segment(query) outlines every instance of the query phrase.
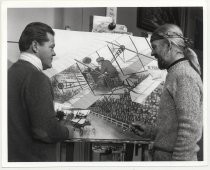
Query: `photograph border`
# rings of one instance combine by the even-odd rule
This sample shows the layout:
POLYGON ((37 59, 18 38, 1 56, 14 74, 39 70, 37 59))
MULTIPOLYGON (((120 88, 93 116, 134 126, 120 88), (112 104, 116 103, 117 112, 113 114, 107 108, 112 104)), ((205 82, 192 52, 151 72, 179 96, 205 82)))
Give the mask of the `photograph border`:
POLYGON ((109 0, 93 1, 79 1, 81 0, 75 1, 45 1, 41 2, 33 1, 3 1, 1 4, 1 42, 2 46, 1 51, 1 103, 1 113, 2 130, 1 137, 2 147, 1 145, 2 153, 2 167, 66 167, 99 167, 97 166, 104 167, 154 167, 158 166, 171 167, 182 167, 186 168, 197 167, 204 167, 208 166, 209 152, 206 150, 210 148, 207 145, 207 127, 210 125, 207 122, 207 114, 209 110, 207 106, 207 100, 209 96, 207 89, 207 78, 208 66, 209 62, 207 59, 207 9, 207 5, 205 0, 198 0, 200 1, 193 0, 189 1, 187 0, 183 1, 179 0, 171 2, 170 3, 165 0, 159 0, 147 2, 140 0, 131 2, 125 1, 118 2, 109 0), (50 7, 48 8, 69 7, 96 7, 100 6, 103 7, 107 7, 108 5, 113 7, 124 6, 124 7, 129 6, 134 7, 140 4, 143 6, 148 6, 148 4, 152 6, 157 6, 163 4, 164 1, 164 6, 168 5, 175 6, 203 6, 203 23, 204 33, 203 35, 204 39, 203 50, 204 48, 203 63, 203 68, 204 75, 203 79, 204 99, 203 114, 204 112, 204 148, 208 148, 204 150, 204 160, 200 162, 105 162, 107 163, 101 162, 57 162, 49 163, 51 162, 27 163, 10 163, 6 161, 7 149, 7 115, 4 113, 7 113, 7 80, 7 61, 7 57, 2 57, 7 55, 7 17, 7 8, 34 7, 32 8, 50 7))

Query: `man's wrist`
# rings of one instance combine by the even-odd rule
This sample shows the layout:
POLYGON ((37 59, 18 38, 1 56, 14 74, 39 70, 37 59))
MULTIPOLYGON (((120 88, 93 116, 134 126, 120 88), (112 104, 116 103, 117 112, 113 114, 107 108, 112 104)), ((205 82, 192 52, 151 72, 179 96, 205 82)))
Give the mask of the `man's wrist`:
POLYGON ((68 138, 73 138, 74 134, 74 130, 75 130, 73 126, 67 125, 64 126, 67 127, 69 133, 68 138))

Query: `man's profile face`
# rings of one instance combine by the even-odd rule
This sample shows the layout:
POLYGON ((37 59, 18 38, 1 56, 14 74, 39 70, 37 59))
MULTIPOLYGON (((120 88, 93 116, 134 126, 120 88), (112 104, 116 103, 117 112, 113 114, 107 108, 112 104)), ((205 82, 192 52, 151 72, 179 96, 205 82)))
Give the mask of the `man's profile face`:
POLYGON ((152 50, 151 55, 155 57, 157 59, 158 63, 158 65, 159 69, 164 70, 165 68, 166 70, 169 64, 168 63, 168 59, 167 61, 168 57, 167 55, 168 53, 167 44, 162 42, 164 40, 156 40, 151 42, 152 50))
POLYGON ((50 41, 44 42, 41 44, 39 44, 39 47, 38 54, 37 54, 41 60, 43 66, 43 70, 45 70, 52 67, 52 63, 53 57, 54 56, 56 55, 54 51, 55 44, 54 41, 54 36, 52 34, 48 33, 47 32, 47 36, 49 40, 50 41))

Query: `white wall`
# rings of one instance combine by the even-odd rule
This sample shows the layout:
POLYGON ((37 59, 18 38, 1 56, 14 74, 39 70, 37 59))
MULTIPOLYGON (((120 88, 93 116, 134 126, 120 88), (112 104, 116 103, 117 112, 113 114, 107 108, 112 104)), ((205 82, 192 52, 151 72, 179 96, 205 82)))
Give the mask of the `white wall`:
POLYGON ((63 23, 63 29, 65 25, 66 25, 70 26, 72 30, 77 31, 82 30, 82 8, 64 8, 63 23))
POLYGON ((117 8, 117 23, 120 24, 127 26, 128 30, 128 32, 132 32, 134 36, 140 36, 142 31, 144 32, 146 30, 141 29, 137 27, 137 7, 120 7, 122 8, 117 8))
POLYGON ((95 15, 104 16, 106 15, 106 8, 104 7, 98 8, 64 8, 64 14, 63 27, 65 27, 65 25, 69 25, 70 26, 72 30, 77 31, 90 31, 91 20, 91 16, 95 15))
MULTIPOLYGON (((99 7, 97 8, 64 8, 64 13, 63 28, 65 25, 69 25, 72 29, 72 30, 79 31, 90 31, 91 20, 91 16, 95 15, 104 16, 106 15, 106 8, 104 7, 99 7)), ((117 24, 122 24, 127 26, 128 27, 128 31, 133 33, 135 35, 139 35, 143 30, 137 27, 137 7, 127 7, 123 8, 119 7, 121 8, 117 8, 117 24)))
POLYGON ((83 11, 83 27, 82 31, 92 31, 92 22, 91 20, 93 19, 93 15, 102 16, 106 16, 106 8, 104 7, 100 7, 102 8, 84 8, 83 11))
POLYGON ((8 37, 8 41, 18 41, 21 34, 26 25, 30 23, 31 22, 40 21, 38 22, 43 22, 49 25, 53 28, 61 28, 63 20, 62 22, 63 15, 62 10, 63 9, 55 8, 18 8, 12 9, 14 8, 9 8, 7 12, 8 17, 7 24, 7 28, 8 34, 7 32, 8 37))
POLYGON ((78 31, 89 31, 91 22, 90 23, 91 16, 96 15, 105 16, 106 12, 106 8, 102 7, 100 8, 9 8, 7 12, 8 18, 7 23, 8 41, 18 41, 19 38, 23 30, 28 23, 37 21, 45 23, 56 29, 64 29, 65 25, 69 25, 73 30, 78 31))
MULTIPOLYGON (((7 41, 13 41, 18 42, 21 34, 26 25, 32 22, 36 21, 45 23, 49 25, 53 28, 61 29, 63 25, 63 9, 55 8, 9 8, 7 12, 7 41)), ((16 43, 7 43, 8 47, 7 49, 9 62, 8 60, 8 66, 9 68, 12 64, 12 63, 16 62, 19 56, 19 51, 18 44, 16 43)))

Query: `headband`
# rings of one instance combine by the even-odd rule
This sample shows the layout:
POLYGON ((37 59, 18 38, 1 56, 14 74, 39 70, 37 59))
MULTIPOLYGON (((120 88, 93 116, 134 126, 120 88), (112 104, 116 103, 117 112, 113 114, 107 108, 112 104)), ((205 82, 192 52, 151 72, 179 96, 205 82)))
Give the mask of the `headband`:
POLYGON ((173 32, 169 33, 169 32, 165 34, 163 33, 158 33, 154 32, 151 37, 150 42, 152 42, 156 40, 166 39, 171 38, 180 38, 184 40, 185 44, 187 47, 191 46, 193 42, 192 41, 192 40, 181 35, 177 33, 173 32))
POLYGON ((156 40, 166 39, 165 38, 164 36, 157 33, 153 33, 151 37, 150 42, 152 42, 156 40))

